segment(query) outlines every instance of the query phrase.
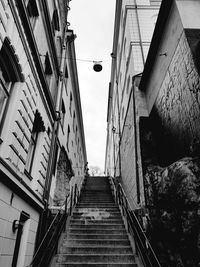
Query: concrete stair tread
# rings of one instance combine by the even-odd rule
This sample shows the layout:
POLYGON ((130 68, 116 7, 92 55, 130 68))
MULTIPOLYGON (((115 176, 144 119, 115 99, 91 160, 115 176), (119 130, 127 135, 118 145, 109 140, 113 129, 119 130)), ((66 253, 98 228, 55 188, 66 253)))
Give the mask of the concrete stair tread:
POLYGON ((123 224, 119 225, 121 224, 114 224, 114 225, 112 224, 108 225, 98 224, 94 225, 96 224, 70 224, 72 225, 68 228, 71 230, 71 229, 75 230, 90 229, 94 230, 95 229, 102 230, 100 229, 105 230, 103 229, 110 230, 118 230, 125 229, 124 225, 123 224))
POLYGON ((72 266, 76 267, 81 266, 85 267, 90 266, 107 267, 135 267, 139 266, 135 263, 108 263, 110 264, 106 263, 84 263, 82 262, 78 263, 71 262, 67 263, 58 263, 57 262, 56 267, 68 267, 72 266))
POLYGON ((134 263, 135 262, 135 258, 133 254, 132 253, 128 254, 67 254, 61 253, 63 254, 57 254, 57 262, 80 262, 86 263, 91 262, 97 263, 97 262, 101 263, 105 262, 109 263, 110 262, 116 263, 121 261, 122 262, 130 262, 134 263))
POLYGON ((99 240, 91 239, 75 239, 69 238, 63 241, 65 245, 72 244, 82 244, 86 245, 85 244, 89 245, 90 244, 95 245, 93 244, 100 246, 104 246, 108 244, 110 245, 111 244, 115 246, 122 246, 124 244, 125 246, 130 245, 128 239, 124 240, 120 239, 111 239, 113 240, 107 239, 97 239, 99 240))

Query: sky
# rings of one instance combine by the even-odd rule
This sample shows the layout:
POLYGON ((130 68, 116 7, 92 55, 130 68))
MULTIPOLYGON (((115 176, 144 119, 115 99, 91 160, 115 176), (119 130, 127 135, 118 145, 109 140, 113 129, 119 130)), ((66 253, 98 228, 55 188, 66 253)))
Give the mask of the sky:
POLYGON ((108 92, 111 70, 111 58, 113 39, 115 5, 115 0, 74 0, 69 3, 71 9, 68 14, 68 21, 71 23, 69 29, 72 29, 77 36, 75 40, 75 44, 79 82, 85 135, 88 164, 90 166, 98 166, 104 171, 106 139, 107 132, 106 131, 107 125, 106 121, 107 117, 107 112, 108 92), (94 72, 93 67, 93 61, 102 61, 103 70, 100 72, 94 72))

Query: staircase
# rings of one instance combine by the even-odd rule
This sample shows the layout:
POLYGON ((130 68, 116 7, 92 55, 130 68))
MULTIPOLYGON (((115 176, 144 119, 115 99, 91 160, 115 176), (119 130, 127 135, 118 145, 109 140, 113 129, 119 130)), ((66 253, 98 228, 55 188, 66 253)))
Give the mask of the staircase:
POLYGON ((58 267, 77 266, 108 266, 119 267, 138 266, 135 261, 135 257, 132 251, 127 233, 118 207, 115 203, 112 197, 107 177, 88 177, 85 183, 81 196, 81 198, 74 210, 68 226, 58 253, 56 256, 56 263, 54 266, 58 267))

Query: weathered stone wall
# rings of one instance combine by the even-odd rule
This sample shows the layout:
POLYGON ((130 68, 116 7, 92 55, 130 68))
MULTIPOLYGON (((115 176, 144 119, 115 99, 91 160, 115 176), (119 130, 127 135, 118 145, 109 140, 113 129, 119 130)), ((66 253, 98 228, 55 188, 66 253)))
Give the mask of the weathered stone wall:
POLYGON ((193 60, 191 51, 184 32, 183 32, 173 57, 167 71, 155 103, 155 110, 163 129, 164 139, 171 138, 176 141, 176 145, 177 155, 186 155, 192 152, 200 141, 200 126, 199 122, 200 112, 200 79, 193 60))

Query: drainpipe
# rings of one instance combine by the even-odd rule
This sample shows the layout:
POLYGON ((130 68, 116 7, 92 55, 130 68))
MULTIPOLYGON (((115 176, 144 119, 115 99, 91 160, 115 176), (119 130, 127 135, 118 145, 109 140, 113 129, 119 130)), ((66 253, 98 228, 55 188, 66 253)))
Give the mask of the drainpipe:
POLYGON ((141 73, 138 74, 133 76, 132 81, 132 85, 133 103, 133 108, 134 126, 134 130, 135 134, 134 134, 135 152, 135 157, 136 175, 136 182, 137 198, 137 202, 139 205, 141 200, 140 197, 140 187, 139 170, 138 154, 138 150, 137 133, 137 119, 136 108, 135 93, 135 89, 134 91, 135 85, 134 86, 136 77, 141 77, 141 73))

